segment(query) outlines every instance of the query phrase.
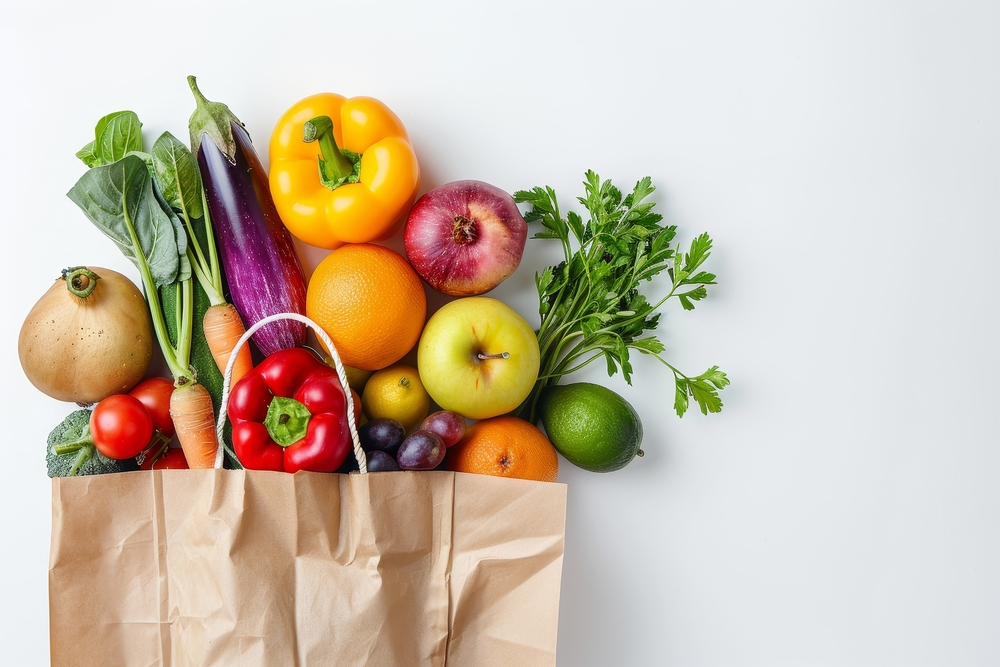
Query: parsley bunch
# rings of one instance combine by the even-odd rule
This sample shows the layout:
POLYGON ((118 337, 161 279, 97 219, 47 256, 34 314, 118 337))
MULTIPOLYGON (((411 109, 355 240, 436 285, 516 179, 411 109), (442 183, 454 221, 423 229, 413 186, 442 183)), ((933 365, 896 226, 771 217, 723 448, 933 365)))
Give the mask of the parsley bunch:
POLYGON ((673 372, 675 383, 674 410, 683 417, 693 397, 703 414, 720 412, 723 404, 718 394, 730 381, 716 365, 697 376, 687 376, 660 356, 665 347, 655 336, 643 334, 656 328, 660 317, 656 310, 670 298, 676 298, 684 310, 693 310, 696 302, 707 297, 707 286, 715 284, 715 275, 699 269, 711 253, 712 241, 706 233, 695 238, 686 254, 672 244, 676 235, 676 226, 661 226, 662 215, 653 212, 654 203, 644 201, 654 190, 649 176, 639 181, 631 193, 625 196, 608 180, 602 181, 596 173, 588 170, 584 183, 586 196, 577 199, 589 212, 590 220, 585 223, 579 214, 569 211, 562 217, 554 189, 538 187, 513 193, 516 202, 531 205, 523 217, 528 223, 539 222, 544 228, 532 237, 560 240, 566 260, 535 275, 541 321, 537 334, 541 356, 539 377, 521 412, 529 421, 536 422, 538 397, 545 387, 557 384, 561 376, 578 370, 602 356, 606 360, 609 377, 620 369, 626 382, 631 383, 630 349, 654 356, 673 372), (672 282, 669 292, 653 305, 638 290, 639 285, 666 270, 672 282))

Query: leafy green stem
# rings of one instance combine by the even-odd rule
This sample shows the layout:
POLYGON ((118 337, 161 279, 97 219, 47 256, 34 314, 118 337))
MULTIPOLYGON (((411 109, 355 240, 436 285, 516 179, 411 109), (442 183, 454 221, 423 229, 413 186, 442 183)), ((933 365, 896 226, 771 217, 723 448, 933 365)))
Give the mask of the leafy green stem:
MULTIPOLYGON (((157 287, 144 254, 139 250, 135 258, 146 293, 155 333, 159 342, 167 365, 176 382, 179 382, 189 374, 185 364, 179 363, 177 349, 171 344, 161 303, 158 297, 157 287)), ((140 250, 141 246, 124 198, 122 204, 123 218, 134 247, 140 250)))
MULTIPOLYGON (((602 180, 594 171, 587 171, 584 182, 585 196, 577 198, 590 214, 588 223, 571 210, 563 217, 554 191, 548 186, 514 193, 514 201, 531 205, 524 215, 528 223, 540 223, 542 228, 533 238, 559 239, 565 260, 535 275, 541 320, 536 333, 540 352, 539 378, 520 412, 535 420, 539 397, 546 387, 557 383, 562 376, 578 371, 601 356, 607 359, 609 376, 621 370, 626 382, 631 383, 630 349, 660 357, 664 347, 656 337, 642 334, 657 327, 660 316, 658 310, 670 299, 676 297, 686 311, 694 308, 694 302, 707 297, 707 286, 716 284, 714 274, 696 271, 710 254, 712 242, 706 233, 697 237, 686 254, 672 244, 677 228, 660 224, 662 217, 647 198, 655 190, 648 176, 637 182, 631 193, 624 195, 608 180, 602 180), (648 281, 667 270, 671 281, 668 293, 651 305, 638 290, 641 281, 648 281)), ((677 399, 678 414, 683 414, 688 396, 696 399, 703 412, 715 412, 722 408, 717 392, 729 383, 724 374, 715 367, 694 378, 675 372, 675 381, 685 400, 677 399)))

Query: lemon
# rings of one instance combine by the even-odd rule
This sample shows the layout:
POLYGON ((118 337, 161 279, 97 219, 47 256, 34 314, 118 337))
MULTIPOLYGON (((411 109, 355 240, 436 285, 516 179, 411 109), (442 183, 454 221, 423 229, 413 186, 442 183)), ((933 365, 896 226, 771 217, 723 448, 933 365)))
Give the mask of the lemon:
POLYGON ((558 451, 571 463, 592 472, 608 472, 621 469, 638 454, 642 438, 642 425, 637 413, 625 399, 605 387, 588 383, 551 386, 544 390, 540 399, 540 415, 548 437, 558 451))
POLYGON ((365 385, 361 400, 365 413, 369 419, 388 418, 400 422, 407 432, 414 430, 428 414, 430 407, 430 398, 421 382, 417 369, 406 365, 395 365, 374 373, 365 385))
POLYGON ((354 367, 345 365, 345 370, 349 384, 354 391, 363 392, 365 386, 367 382, 373 374, 373 371, 368 371, 354 367))

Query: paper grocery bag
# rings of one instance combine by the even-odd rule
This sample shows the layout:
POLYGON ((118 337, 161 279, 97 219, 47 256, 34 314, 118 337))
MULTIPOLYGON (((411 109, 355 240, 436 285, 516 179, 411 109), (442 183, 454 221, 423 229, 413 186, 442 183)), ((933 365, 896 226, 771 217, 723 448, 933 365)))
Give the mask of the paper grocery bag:
POLYGON ((445 666, 468 667, 554 665, 566 505, 566 485, 439 471, 354 474, 287 473, 217 470, 144 471, 52 480, 53 521, 49 580, 51 660, 53 665, 227 665, 445 666))

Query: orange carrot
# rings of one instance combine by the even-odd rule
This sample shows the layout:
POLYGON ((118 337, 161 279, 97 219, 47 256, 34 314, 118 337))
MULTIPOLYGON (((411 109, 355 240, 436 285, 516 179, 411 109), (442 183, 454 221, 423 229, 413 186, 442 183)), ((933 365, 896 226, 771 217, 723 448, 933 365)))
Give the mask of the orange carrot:
POLYGON ((196 383, 191 383, 177 387, 171 395, 170 412, 177 436, 190 469, 205 469, 214 467, 218 445, 216 437, 215 419, 211 397, 203 385, 196 383))
MULTIPOLYGON (((215 361, 220 371, 224 374, 233 349, 240 338, 245 332, 245 327, 234 305, 227 303, 210 306, 205 313, 203 321, 204 334, 215 361)), ((249 346, 245 344, 241 349, 233 368, 230 386, 234 386, 253 366, 249 346)))

